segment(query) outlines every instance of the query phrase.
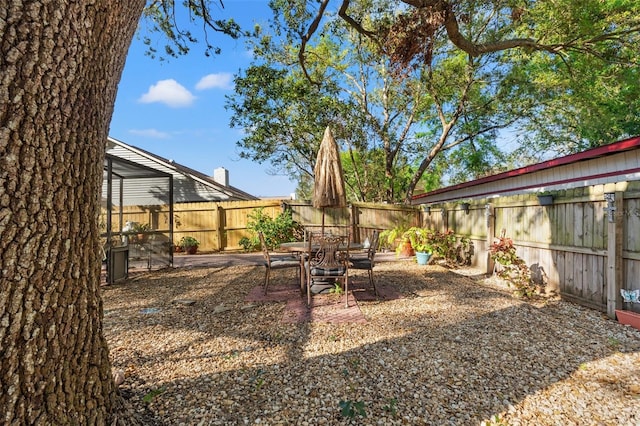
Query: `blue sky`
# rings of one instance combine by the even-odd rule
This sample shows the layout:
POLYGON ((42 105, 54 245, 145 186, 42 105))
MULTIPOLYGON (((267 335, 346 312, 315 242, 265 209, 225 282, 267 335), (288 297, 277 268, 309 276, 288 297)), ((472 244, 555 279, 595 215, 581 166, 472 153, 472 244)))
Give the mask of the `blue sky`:
MULTIPOLYGON (((138 36, 133 40, 119 87, 110 129, 110 136, 129 144, 139 147, 209 175, 213 174, 214 168, 223 167, 229 170, 230 185, 257 196, 286 196, 295 191, 295 184, 286 176, 274 176, 267 173, 269 165, 240 160, 235 143, 242 137, 240 129, 229 129, 230 113, 224 109, 224 96, 233 93, 233 75, 250 64, 251 55, 242 42, 211 32, 209 36, 210 44, 222 47, 222 54, 205 57, 203 47, 193 46, 188 55, 162 62, 144 55, 146 47, 138 36)), ((242 25, 251 25, 255 22, 265 24, 271 13, 266 0, 227 0, 218 17, 232 17, 242 25)), ((159 52, 163 48, 165 41, 160 35, 154 35, 159 52)))

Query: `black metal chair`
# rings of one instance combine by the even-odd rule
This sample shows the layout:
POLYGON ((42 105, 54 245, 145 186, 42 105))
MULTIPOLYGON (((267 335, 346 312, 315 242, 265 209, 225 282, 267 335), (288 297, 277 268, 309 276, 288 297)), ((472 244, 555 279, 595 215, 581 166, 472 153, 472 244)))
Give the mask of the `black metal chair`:
POLYGON ((274 258, 270 255, 269 250, 262 232, 258 232, 264 258, 265 274, 264 293, 266 296, 270 280, 271 270, 293 268, 297 268, 297 277, 299 277, 301 266, 300 260, 293 257, 274 258))
POLYGON ((348 274, 349 264, 348 260, 349 244, 349 235, 337 236, 318 234, 311 234, 308 243, 307 259, 305 262, 305 268, 307 287, 307 305, 311 305, 312 282, 317 281, 342 280, 345 294, 345 306, 348 307, 348 274))
POLYGON ((350 267, 354 269, 363 270, 367 270, 370 284, 373 288, 376 296, 380 296, 377 289, 373 275, 373 269, 375 265, 375 257, 379 243, 379 231, 374 229, 368 250, 365 257, 352 256, 350 259, 350 267))

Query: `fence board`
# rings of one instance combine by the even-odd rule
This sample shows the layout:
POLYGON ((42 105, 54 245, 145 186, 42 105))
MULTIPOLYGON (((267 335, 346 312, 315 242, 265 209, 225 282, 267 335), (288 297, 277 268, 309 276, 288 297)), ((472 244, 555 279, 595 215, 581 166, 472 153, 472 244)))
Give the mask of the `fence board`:
POLYGON ((583 203, 583 245, 585 247, 593 247, 594 235, 594 225, 595 221, 594 212, 594 206, 592 202, 583 203))
POLYGON ((558 210, 561 226, 558 231, 558 238, 554 239, 554 243, 562 245, 573 245, 574 238, 572 233, 573 227, 573 212, 570 205, 566 204, 561 204, 556 207, 558 210))
POLYGON ((570 294, 574 295, 579 296, 575 284, 573 272, 574 272, 574 258, 575 254, 571 252, 566 252, 564 259, 565 262, 564 267, 564 284, 565 286, 564 291, 570 294))
POLYGON ((605 203, 603 202, 594 202, 593 205, 594 222, 593 225, 593 248, 598 249, 605 249, 608 237, 607 230, 608 228, 606 224, 605 203))
POLYGON ((626 263, 625 278, 622 288, 630 290, 635 289, 640 289, 640 261, 638 260, 628 259, 626 263))
POLYGON ((585 272, 584 274, 586 259, 586 255, 582 253, 574 253, 574 278, 573 276, 574 288, 576 289, 576 293, 581 297, 588 298, 588 289, 585 282, 585 272))
POLYGON ((565 276, 565 253, 567 252, 561 251, 553 250, 553 256, 558 272, 558 279, 557 284, 559 288, 561 293, 567 291, 567 286, 565 276))
POLYGON ((640 252, 640 199, 626 199, 624 212, 626 219, 626 226, 625 233, 626 237, 624 246, 627 251, 640 252))
POLYGON ((576 203, 571 205, 570 204, 566 204, 567 209, 571 209, 572 220, 573 230, 573 245, 580 247, 584 247, 583 240, 583 210, 582 203, 576 203))
POLYGON ((589 286, 591 294, 589 298, 603 305, 606 305, 606 290, 604 286, 605 268, 605 257, 593 255, 589 257, 591 262, 590 275, 588 278, 589 286))

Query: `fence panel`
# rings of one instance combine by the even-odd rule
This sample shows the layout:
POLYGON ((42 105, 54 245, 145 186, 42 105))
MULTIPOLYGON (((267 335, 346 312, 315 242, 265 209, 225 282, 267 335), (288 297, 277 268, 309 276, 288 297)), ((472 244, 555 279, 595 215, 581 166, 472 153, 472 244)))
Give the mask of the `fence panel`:
POLYGON ((424 215, 424 226, 452 229, 456 234, 470 237, 474 244, 474 266, 480 267, 487 266, 488 241, 500 235, 503 230, 506 236, 514 240, 518 254, 530 267, 534 276, 544 279, 549 290, 554 290, 579 303, 601 310, 607 310, 607 253, 608 229, 606 204, 604 192, 625 191, 624 228, 624 273, 623 288, 640 288, 640 230, 640 183, 634 182, 614 185, 601 185, 558 192, 552 205, 542 207, 533 195, 492 198, 485 201, 491 205, 493 216, 489 218, 493 227, 494 236, 487 235, 488 223, 482 204, 484 200, 475 200, 468 214, 462 211, 459 204, 453 202, 429 205, 430 212, 424 215), (445 212, 440 215, 441 208, 445 212))
POLYGON ((225 202, 217 203, 218 207, 221 211, 222 224, 221 225, 221 234, 222 244, 219 250, 238 250, 242 248, 239 243, 241 238, 251 236, 247 229, 247 225, 251 220, 251 216, 255 213, 256 209, 262 209, 263 213, 273 218, 277 217, 283 210, 284 206, 281 200, 255 200, 253 201, 243 201, 225 202))

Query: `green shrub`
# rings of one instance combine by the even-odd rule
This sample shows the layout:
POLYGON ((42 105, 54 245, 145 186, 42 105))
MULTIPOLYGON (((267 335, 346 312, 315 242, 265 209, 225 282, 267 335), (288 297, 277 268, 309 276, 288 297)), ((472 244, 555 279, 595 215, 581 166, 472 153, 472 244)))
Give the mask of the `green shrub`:
POLYGON ((428 253, 432 253, 434 249, 432 243, 434 239, 433 237, 434 231, 430 229, 418 227, 410 227, 407 231, 403 233, 403 237, 409 239, 414 250, 418 252, 428 253))
POLYGON ((196 238, 189 236, 186 236, 182 237, 178 244, 181 248, 186 249, 190 247, 197 247, 201 244, 200 243, 196 238))
POLYGON ((443 259, 447 264, 454 265, 469 264, 471 256, 471 242, 469 238, 463 237, 457 238, 452 230, 448 230, 445 232, 437 231, 433 231, 429 234, 431 239, 430 243, 432 247, 435 256, 443 259))
POLYGON ((242 237, 239 243, 245 251, 254 251, 260 249, 260 241, 258 235, 259 231, 263 233, 268 249, 274 249, 282 243, 303 240, 303 228, 299 223, 293 220, 291 210, 287 209, 279 214, 274 218, 264 213, 264 208, 258 208, 248 215, 249 220, 247 224, 247 228, 251 233, 251 237, 242 237))
POLYGON ((515 246, 510 238, 501 237, 490 246, 490 256, 500 267, 496 269, 496 274, 510 285, 513 285, 516 289, 516 294, 520 296, 528 298, 534 295, 536 290, 536 286, 531 277, 531 273, 524 260, 517 255, 515 246))

